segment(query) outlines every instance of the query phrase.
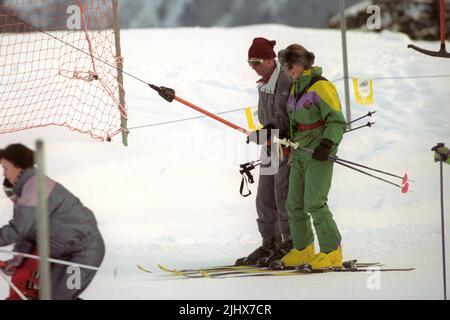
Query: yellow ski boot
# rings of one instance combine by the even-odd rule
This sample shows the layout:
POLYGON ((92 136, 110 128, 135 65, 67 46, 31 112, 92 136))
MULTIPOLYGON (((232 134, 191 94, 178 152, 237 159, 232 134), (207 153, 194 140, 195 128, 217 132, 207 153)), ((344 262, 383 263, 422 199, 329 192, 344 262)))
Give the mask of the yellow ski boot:
POLYGON ((318 269, 339 268, 343 268, 342 261, 343 263, 342 249, 340 245, 337 249, 328 253, 323 253, 321 252, 317 254, 310 264, 311 264, 312 269, 318 269))
POLYGON ((286 267, 295 267, 299 265, 311 263, 315 256, 314 246, 314 242, 311 245, 302 250, 295 249, 295 248, 289 251, 281 260, 282 264, 286 267))

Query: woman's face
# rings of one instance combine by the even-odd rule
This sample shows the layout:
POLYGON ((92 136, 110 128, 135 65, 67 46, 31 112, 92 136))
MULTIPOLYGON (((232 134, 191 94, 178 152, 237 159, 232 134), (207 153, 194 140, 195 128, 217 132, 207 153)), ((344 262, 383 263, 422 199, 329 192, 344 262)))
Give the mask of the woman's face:
POLYGON ((15 166, 9 161, 5 159, 1 159, 0 162, 3 169, 3 174, 6 179, 12 184, 15 184, 17 181, 23 170, 15 166))
POLYGON ((299 79, 302 74, 304 70, 304 69, 303 65, 298 64, 295 64, 291 65, 285 66, 286 71, 291 79, 294 80, 295 80, 299 79))

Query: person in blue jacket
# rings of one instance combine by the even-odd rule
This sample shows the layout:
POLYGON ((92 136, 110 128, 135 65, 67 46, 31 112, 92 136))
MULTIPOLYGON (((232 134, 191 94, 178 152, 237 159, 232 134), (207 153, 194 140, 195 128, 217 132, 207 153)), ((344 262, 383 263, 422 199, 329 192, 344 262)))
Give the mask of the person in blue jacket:
MULTIPOLYGON (((80 200, 62 185, 45 176, 47 202, 48 206, 49 236, 50 257, 74 263, 99 267, 105 255, 105 246, 93 212, 82 204, 80 200)), ((3 174, 9 185, 10 198, 14 201, 13 216, 9 223, 0 228, 0 247, 14 245, 14 251, 26 253, 33 253, 36 249, 36 214, 37 208, 36 171, 34 165, 34 151, 21 144, 12 144, 0 150, 0 163, 3 170, 3 174)), ((87 288, 96 274, 95 270, 80 268, 80 281, 70 284, 74 272, 67 265, 57 264, 51 264, 51 294, 53 299, 62 300, 77 299, 82 292, 87 288)), ((20 267, 24 260, 22 256, 16 255, 13 259, 9 260, 3 271, 10 274, 13 269, 20 267)))

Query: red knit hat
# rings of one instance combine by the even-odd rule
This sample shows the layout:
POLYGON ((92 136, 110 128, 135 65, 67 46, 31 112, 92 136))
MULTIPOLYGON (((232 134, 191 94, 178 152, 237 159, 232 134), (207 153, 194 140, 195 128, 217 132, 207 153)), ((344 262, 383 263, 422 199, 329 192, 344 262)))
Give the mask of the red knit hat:
POLYGON ((277 56, 276 55, 273 49, 276 43, 276 41, 272 40, 271 41, 267 39, 260 37, 258 37, 253 39, 252 45, 250 47, 248 51, 248 57, 249 59, 253 58, 266 59, 273 59, 277 56))

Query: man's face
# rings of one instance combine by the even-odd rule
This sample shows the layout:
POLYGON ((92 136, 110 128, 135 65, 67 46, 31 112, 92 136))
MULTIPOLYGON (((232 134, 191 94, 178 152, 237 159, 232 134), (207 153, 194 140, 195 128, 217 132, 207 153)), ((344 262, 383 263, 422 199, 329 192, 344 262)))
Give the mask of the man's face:
POLYGON ((264 78, 269 78, 271 75, 273 71, 274 67, 274 60, 253 59, 249 59, 249 64, 252 69, 260 76, 264 78))
POLYGON ((5 159, 0 159, 0 163, 3 169, 3 174, 6 179, 12 184, 16 183, 18 178, 22 172, 22 169, 18 168, 15 166, 9 161, 5 159))

